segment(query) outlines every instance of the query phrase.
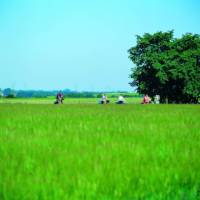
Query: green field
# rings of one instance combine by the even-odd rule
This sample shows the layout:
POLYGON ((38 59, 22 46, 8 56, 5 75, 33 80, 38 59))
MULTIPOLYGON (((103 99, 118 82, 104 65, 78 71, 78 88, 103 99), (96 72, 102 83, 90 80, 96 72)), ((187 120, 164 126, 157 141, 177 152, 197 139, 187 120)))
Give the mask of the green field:
POLYGON ((41 200, 96 199, 101 200, 122 199, 126 200, 143 199, 187 199, 200 199, 200 105, 141 105, 137 104, 117 105, 113 104, 109 105, 87 104, 67 104, 61 105, 37 104, 36 100, 30 104, 22 101, 14 104, 8 102, 0 103, 0 200, 41 200))
MULTIPOLYGON (((55 97, 48 97, 46 98, 9 98, 0 98, 0 103, 12 103, 29 104, 53 104, 55 100, 55 97)), ((83 104, 81 103, 87 104, 85 103, 92 104, 98 104, 100 98, 65 98, 64 103, 65 104, 83 104)), ((131 98, 126 98, 126 102, 129 103, 141 103, 142 99, 142 98, 133 97, 131 98)), ((114 98, 112 97, 108 99, 112 102, 110 103, 115 103, 117 100, 117 98, 114 98)))

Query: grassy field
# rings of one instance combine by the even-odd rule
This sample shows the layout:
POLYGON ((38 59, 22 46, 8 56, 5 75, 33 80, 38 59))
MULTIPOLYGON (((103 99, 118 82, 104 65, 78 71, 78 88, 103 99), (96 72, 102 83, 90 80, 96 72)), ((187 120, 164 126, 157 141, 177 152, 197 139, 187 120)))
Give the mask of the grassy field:
POLYGON ((32 200, 98 199, 102 200, 121 199, 150 199, 154 200, 159 199, 200 199, 200 105, 140 105, 132 104, 122 105, 68 104, 64 105, 36 104, 10 104, 6 103, 0 103, 0 200, 32 200))
MULTIPOLYGON (((48 97, 46 98, 9 98, 0 98, 0 103, 12 103, 29 104, 53 104, 55 101, 55 97, 48 97)), ((84 103, 93 104, 97 104, 99 102, 100 98, 65 98, 64 103, 65 104, 80 104, 84 103)), ((131 98, 126 98, 126 102, 129 103, 140 103, 142 100, 142 98, 133 97, 131 98)), ((115 103, 117 100, 117 98, 110 98, 108 99, 112 102, 110 103, 115 103)))

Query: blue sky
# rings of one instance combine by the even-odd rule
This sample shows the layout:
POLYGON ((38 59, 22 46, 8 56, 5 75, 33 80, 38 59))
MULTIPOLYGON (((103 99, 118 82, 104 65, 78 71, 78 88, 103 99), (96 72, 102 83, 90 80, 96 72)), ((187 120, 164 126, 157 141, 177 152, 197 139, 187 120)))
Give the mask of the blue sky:
POLYGON ((81 91, 86 90, 98 91, 121 90, 131 91, 129 75, 133 65, 128 58, 127 50, 136 43, 135 35, 141 35, 147 32, 166 31, 174 29, 176 38, 180 36, 184 33, 189 32, 200 34, 200 1, 196 0, 98 0, 36 0, 0 0, 0 88, 10 87, 14 89, 63 89, 68 88, 81 91))

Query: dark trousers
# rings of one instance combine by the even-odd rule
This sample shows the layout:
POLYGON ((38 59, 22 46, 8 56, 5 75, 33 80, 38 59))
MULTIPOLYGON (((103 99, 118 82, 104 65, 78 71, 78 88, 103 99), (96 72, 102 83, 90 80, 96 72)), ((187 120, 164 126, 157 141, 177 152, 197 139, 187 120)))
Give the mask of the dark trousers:
POLYGON ((115 103, 119 104, 124 104, 124 102, 122 101, 119 101, 115 103))

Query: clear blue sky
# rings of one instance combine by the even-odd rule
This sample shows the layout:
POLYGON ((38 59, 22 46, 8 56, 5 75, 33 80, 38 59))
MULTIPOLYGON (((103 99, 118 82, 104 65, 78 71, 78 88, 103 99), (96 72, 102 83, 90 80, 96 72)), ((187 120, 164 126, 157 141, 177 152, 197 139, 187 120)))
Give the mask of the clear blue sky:
POLYGON ((15 89, 63 89, 68 88, 78 90, 93 90, 98 91, 107 90, 131 90, 129 77, 130 69, 134 66, 128 58, 127 50, 132 46, 136 44, 135 35, 140 35, 148 32, 152 33, 160 30, 165 31, 174 29, 177 37, 181 36, 183 33, 190 32, 200 34, 200 0, 70 0, 0 0, 0 88, 11 87, 15 89))

